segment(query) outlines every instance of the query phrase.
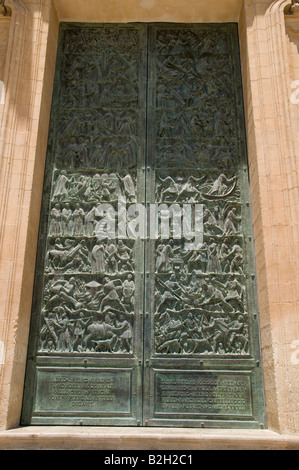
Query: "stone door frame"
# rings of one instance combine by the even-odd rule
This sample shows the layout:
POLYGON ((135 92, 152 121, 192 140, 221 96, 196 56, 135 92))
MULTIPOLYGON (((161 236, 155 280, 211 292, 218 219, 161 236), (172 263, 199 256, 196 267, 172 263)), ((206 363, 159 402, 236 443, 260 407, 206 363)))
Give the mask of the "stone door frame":
MULTIPOLYGON (((161 1, 156 8, 154 2, 132 1, 132 10, 121 9, 121 1, 103 2, 100 9, 84 9, 82 1, 54 0, 10 0, 5 2, 12 12, 7 40, 5 67, 0 78, 5 86, 5 102, 0 104, 1 202, 0 206, 1 254, 0 277, 1 284, 0 337, 1 344, 0 377, 0 427, 6 437, 5 431, 18 428, 20 420, 30 320, 37 240, 53 81, 59 21, 126 22, 130 21, 205 22, 238 22, 239 27, 251 189, 257 272, 260 327, 268 429, 283 436, 299 433, 299 414, 297 405, 299 401, 298 372, 296 349, 299 343, 298 314, 296 315, 296 255, 296 243, 298 192, 296 182, 296 158, 299 140, 296 128, 299 107, 290 100, 298 56, 294 50, 294 39, 287 33, 289 28, 296 32, 299 28, 299 16, 295 13, 290 19, 284 13, 291 1, 227 0, 216 6, 205 0, 184 4, 184 9, 169 7, 167 0, 161 1)), ((270 431, 258 431, 265 433, 252 435, 253 442, 263 442, 270 431)), ((287 442, 280 439, 274 441, 287 442)))

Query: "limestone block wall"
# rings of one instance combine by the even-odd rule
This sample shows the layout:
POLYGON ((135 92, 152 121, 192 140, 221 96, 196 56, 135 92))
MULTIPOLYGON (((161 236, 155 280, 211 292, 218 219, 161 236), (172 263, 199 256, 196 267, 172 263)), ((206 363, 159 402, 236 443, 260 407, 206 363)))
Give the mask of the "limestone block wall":
POLYGON ((127 0, 89 0, 7 0, 6 4, 11 8, 11 19, 0 18, 0 64, 0 77, 5 87, 5 101, 0 106, 0 386, 0 429, 6 430, 18 427, 21 412, 31 307, 35 261, 41 200, 59 21, 114 22, 145 21, 187 22, 239 22, 239 27, 248 146, 256 256, 259 312, 267 418, 268 428, 283 435, 299 434, 299 379, 298 244, 298 180, 299 142, 298 136, 299 94, 296 83, 299 79, 299 14, 287 15, 291 0, 223 0, 212 4, 207 0, 127 0))

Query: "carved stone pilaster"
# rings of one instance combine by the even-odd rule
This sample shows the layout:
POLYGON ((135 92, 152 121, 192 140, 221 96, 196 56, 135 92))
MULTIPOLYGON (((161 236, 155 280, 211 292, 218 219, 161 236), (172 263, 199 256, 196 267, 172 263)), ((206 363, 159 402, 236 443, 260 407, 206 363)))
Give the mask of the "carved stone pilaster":
POLYGON ((16 358, 14 344, 19 344, 22 351, 21 356, 26 356, 26 345, 23 339, 30 317, 30 298, 21 287, 24 279, 30 280, 30 253, 35 242, 29 241, 29 231, 34 233, 33 238, 37 236, 37 222, 33 221, 34 213, 31 204, 37 177, 36 171, 40 172, 43 162, 41 157, 38 170, 33 164, 35 154, 39 147, 39 154, 42 158, 41 144, 38 139, 38 123, 34 116, 40 115, 42 96, 37 91, 38 82, 41 78, 38 72, 45 69, 46 55, 45 48, 40 46, 48 33, 44 25, 49 23, 51 1, 34 2, 29 0, 25 2, 14 0, 5 0, 5 6, 11 10, 11 15, 4 73, 2 78, 5 88, 5 98, 0 119, 0 247, 1 254, 0 267, 0 283, 5 284, 0 320, 4 325, 16 324, 14 331, 8 328, 0 330, 0 339, 5 347, 5 356, 9 358, 0 373, 0 394, 3 398, 3 408, 6 412, 0 416, 0 427, 10 427, 18 424, 20 407, 22 402, 22 391, 17 389, 14 406, 9 405, 9 391, 15 387, 19 377, 24 373, 25 362, 16 358))

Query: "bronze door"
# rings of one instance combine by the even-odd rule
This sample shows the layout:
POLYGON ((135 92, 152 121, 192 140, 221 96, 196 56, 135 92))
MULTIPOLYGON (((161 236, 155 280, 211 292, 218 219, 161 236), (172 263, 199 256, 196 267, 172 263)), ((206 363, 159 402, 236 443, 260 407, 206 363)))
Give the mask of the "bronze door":
POLYGON ((23 411, 22 424, 158 426, 264 427, 264 411, 249 190, 237 25, 130 24, 124 25, 61 24, 41 218, 23 411), (203 237, 196 247, 184 235, 186 226, 194 232, 194 207, 199 209, 203 237), (173 223, 175 215, 169 216, 169 207, 190 216, 184 226, 183 217, 178 219, 181 231, 173 223))

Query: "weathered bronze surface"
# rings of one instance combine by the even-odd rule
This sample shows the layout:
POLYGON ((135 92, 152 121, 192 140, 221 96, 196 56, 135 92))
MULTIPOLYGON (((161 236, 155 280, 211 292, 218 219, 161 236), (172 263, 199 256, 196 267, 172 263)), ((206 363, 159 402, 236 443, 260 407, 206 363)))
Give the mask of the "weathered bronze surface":
POLYGON ((265 424, 256 296, 249 188, 237 29, 236 25, 179 25, 175 24, 105 25, 62 24, 61 29, 52 110, 37 263, 22 424, 68 424, 239 427, 259 427, 265 424), (115 239, 97 240, 96 229, 99 219, 98 206, 106 202, 117 207, 119 195, 125 197, 127 204, 203 204, 204 238, 199 250, 186 250, 184 239, 115 239))

